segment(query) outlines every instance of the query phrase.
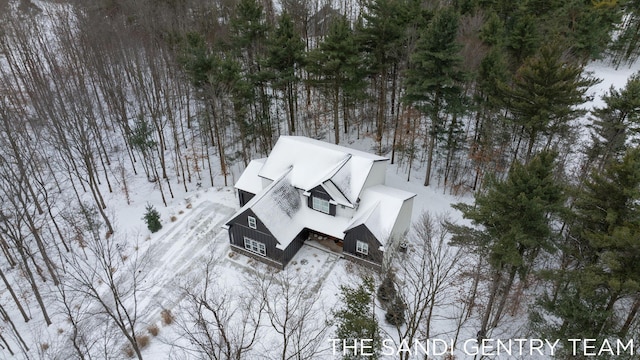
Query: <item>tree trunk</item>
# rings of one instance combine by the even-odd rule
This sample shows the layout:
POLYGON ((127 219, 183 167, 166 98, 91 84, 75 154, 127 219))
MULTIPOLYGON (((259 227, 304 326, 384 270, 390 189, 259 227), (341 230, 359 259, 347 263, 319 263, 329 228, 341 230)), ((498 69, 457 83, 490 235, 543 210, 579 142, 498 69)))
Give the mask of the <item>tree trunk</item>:
POLYGON ((25 322, 28 322, 30 319, 26 313, 15 293, 12 287, 5 276, 4 272, 2 270, 0 266, 0 276, 5 284, 5 285, 19 310, 25 322))
POLYGON ((495 270, 495 272, 492 280, 492 284, 490 292, 490 296, 486 307, 483 316, 479 332, 478 333, 478 339, 480 340, 485 338, 487 334, 487 330, 491 313, 493 309, 494 304, 501 281, 502 276, 500 270, 495 270))
POLYGON ((28 260, 22 243, 17 243, 17 249, 23 261, 24 270, 27 275, 30 284, 43 315, 44 318, 47 325, 51 325, 51 321, 48 314, 42 298, 36 283, 35 279, 31 270, 28 264, 28 260))
POLYGON ((335 140, 335 144, 339 144, 339 138, 340 134, 339 127, 339 98, 340 94, 337 85, 334 89, 334 97, 333 116, 334 136, 335 140))
POLYGON ((625 338, 637 314, 640 309, 640 295, 636 295, 634 302, 630 311, 619 333, 620 338, 625 338))
POLYGON ((505 286, 502 292, 502 295, 496 313, 492 322, 491 327, 493 328, 497 327, 498 324, 503 311, 513 283, 516 273, 516 268, 512 266, 507 284, 505 286))

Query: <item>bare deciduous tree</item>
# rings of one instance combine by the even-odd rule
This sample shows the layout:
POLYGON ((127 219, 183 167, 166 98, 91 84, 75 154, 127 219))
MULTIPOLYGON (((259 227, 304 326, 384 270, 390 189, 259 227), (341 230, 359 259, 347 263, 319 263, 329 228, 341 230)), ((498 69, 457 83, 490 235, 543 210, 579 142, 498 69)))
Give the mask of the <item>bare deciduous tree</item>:
MULTIPOLYGON (((405 306, 405 324, 397 327, 397 338, 411 347, 416 340, 429 339, 432 335, 432 324, 436 314, 437 307, 446 305, 447 298, 446 294, 450 294, 452 281, 460 268, 461 249, 448 245, 449 235, 444 225, 447 216, 435 216, 425 211, 414 225, 413 235, 408 238, 409 247, 408 252, 396 259, 395 271, 398 282, 398 294, 405 306)), ((400 353, 400 359, 408 359, 409 353, 400 353)))
POLYGON ((189 348, 183 349, 188 353, 205 359, 220 360, 240 360, 246 358, 258 338, 266 304, 266 300, 260 294, 252 293, 243 288, 237 289, 227 288, 216 282, 217 276, 212 258, 206 264, 204 270, 204 278, 183 287, 185 299, 176 323, 181 330, 181 335, 190 342, 189 348))
POLYGON ((109 325, 114 325, 126 340, 138 359, 142 360, 141 347, 138 342, 138 320, 141 315, 139 304, 140 296, 152 285, 146 281, 148 273, 147 268, 149 260, 147 252, 141 253, 137 250, 137 245, 131 249, 124 245, 128 243, 124 237, 119 240, 116 235, 101 237, 99 233, 100 226, 96 220, 96 213, 89 213, 85 207, 82 211, 86 221, 87 231, 90 235, 85 243, 85 249, 86 256, 72 252, 64 257, 69 267, 64 279, 67 291, 75 296, 89 299, 93 306, 86 311, 109 325))
POLYGON ((317 279, 310 280, 311 274, 303 274, 293 271, 287 270, 278 272, 268 272, 257 274, 254 278, 250 288, 266 300, 265 307, 266 315, 273 329, 280 336, 276 348, 281 350, 280 356, 281 360, 290 360, 313 359, 319 354, 320 346, 326 340, 325 336, 329 328, 328 324, 327 313, 322 307, 319 295, 317 279))

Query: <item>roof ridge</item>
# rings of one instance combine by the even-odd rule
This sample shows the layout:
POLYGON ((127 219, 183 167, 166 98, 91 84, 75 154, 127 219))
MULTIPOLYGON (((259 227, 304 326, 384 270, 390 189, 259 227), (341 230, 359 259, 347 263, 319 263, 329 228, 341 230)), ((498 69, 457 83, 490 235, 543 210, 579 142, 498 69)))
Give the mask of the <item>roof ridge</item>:
MULTIPOLYGON (((321 180, 314 184, 311 188, 312 189, 318 186, 331 179, 345 164, 352 158, 352 154, 346 153, 347 156, 331 169, 327 172, 328 176, 324 176, 320 177, 321 180)), ((311 189, 303 189, 307 191, 311 189)))

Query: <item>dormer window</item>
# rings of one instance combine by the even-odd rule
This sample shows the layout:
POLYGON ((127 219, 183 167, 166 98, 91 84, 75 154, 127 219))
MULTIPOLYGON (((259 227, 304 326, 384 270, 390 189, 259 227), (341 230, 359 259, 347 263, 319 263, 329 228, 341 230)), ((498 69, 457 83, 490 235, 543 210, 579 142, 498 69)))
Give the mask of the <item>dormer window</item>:
POLYGON ((312 207, 314 210, 321 211, 321 212, 329 214, 330 212, 330 208, 329 201, 321 198, 315 197, 312 197, 312 207))

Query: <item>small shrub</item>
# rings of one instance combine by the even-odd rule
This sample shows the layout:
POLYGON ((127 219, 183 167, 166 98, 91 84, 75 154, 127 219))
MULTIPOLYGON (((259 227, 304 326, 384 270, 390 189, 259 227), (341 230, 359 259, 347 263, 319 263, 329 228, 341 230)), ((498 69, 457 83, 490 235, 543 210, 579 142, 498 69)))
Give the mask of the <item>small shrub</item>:
POLYGON ((39 345, 41 346, 40 347, 42 351, 45 351, 49 349, 49 344, 47 343, 43 343, 39 345))
POLYGON ((377 297, 381 302, 386 303, 392 300, 396 295, 396 291, 394 281, 394 277, 392 273, 388 273, 383 280, 377 291, 377 297))
POLYGON ((133 358, 135 354, 135 352, 133 348, 129 345, 127 345, 123 350, 124 353, 127 358, 133 358))
POLYGON ((396 326, 402 325, 405 321, 405 312, 406 306, 402 299, 398 296, 396 296, 392 304, 388 308, 387 312, 385 315, 385 320, 390 324, 396 326))
POLYGON ((148 229, 153 233, 154 233, 161 229, 162 225, 160 221, 160 215, 158 211, 151 205, 147 205, 145 214, 143 219, 147 225, 148 229))
POLYGON ((173 315, 169 309, 163 309, 161 313, 162 321, 164 325, 169 325, 173 323, 174 319, 173 315))
POLYGON ((154 325, 150 325, 147 329, 150 334, 155 337, 156 336, 158 335, 159 331, 159 327, 157 325, 153 324, 154 325))
POLYGON ((136 336, 136 341, 138 345, 139 348, 142 349, 146 348, 149 345, 150 339, 148 335, 140 335, 136 336))
POLYGON ((174 215, 173 214, 170 218, 171 223, 172 222, 175 222, 177 219, 178 218, 174 215))
POLYGON ((189 202, 186 206, 186 209, 191 209, 192 208, 192 204, 190 203, 189 202))

